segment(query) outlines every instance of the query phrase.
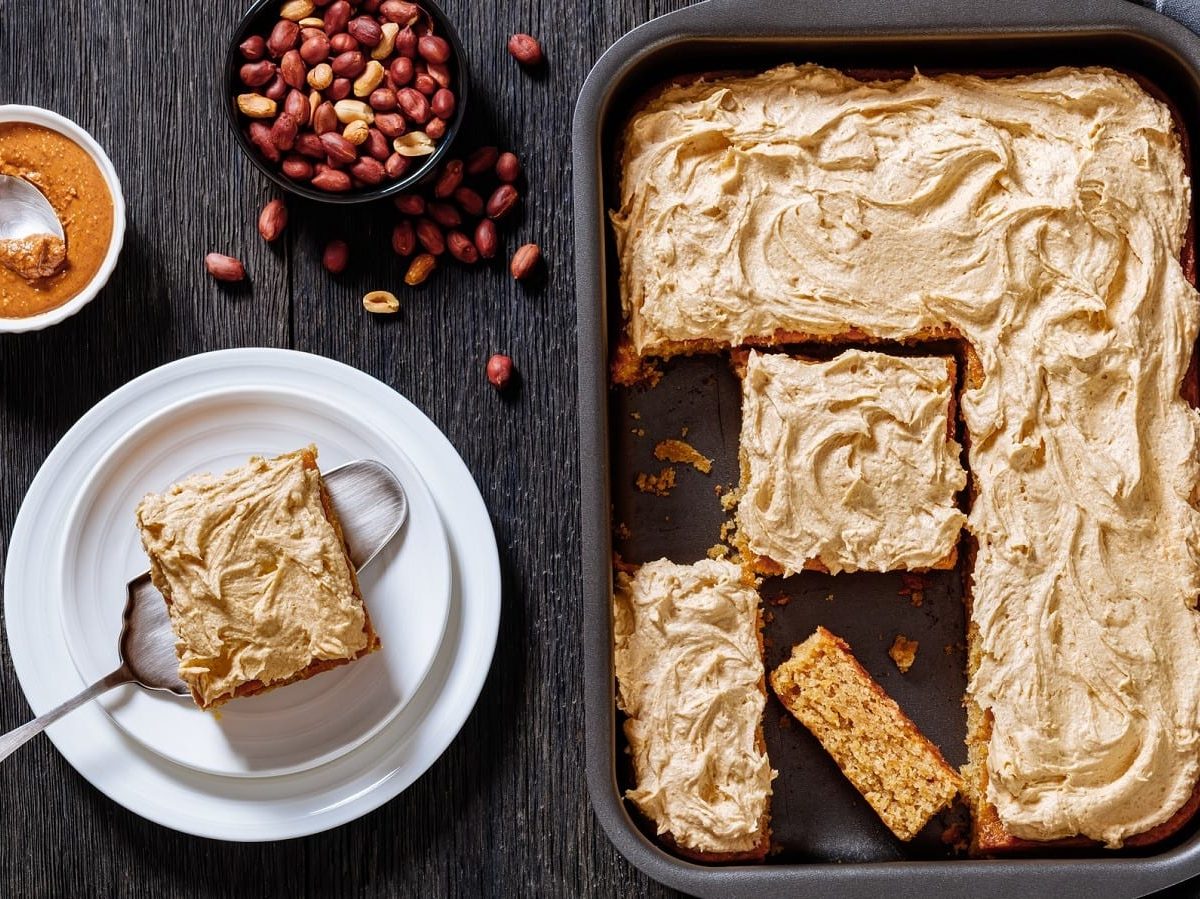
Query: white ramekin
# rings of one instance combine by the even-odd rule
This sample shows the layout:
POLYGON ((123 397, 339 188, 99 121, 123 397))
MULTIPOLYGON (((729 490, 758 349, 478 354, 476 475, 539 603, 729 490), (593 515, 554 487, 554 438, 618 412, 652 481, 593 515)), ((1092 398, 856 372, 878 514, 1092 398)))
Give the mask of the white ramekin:
POLYGON ((17 318, 0 317, 0 333, 39 330, 55 324, 76 313, 94 298, 107 282, 115 266, 123 244, 125 225, 125 205, 121 185, 111 161, 105 152, 89 133, 72 121, 56 113, 34 106, 10 104, 0 106, 0 123, 23 122, 43 126, 67 136, 86 151, 101 171, 112 197, 113 213, 113 227, 108 250, 97 272, 81 291, 62 305, 35 315, 17 318))

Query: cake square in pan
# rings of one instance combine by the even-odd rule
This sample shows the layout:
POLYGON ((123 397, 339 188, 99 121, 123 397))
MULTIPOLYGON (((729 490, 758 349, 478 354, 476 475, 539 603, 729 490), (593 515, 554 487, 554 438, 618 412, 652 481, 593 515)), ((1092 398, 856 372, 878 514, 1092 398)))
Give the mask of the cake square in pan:
POLYGON ((790 574, 803 569, 832 572, 949 569, 956 563, 958 538, 966 518, 955 502, 966 483, 959 444, 953 438, 954 359, 943 356, 907 357, 849 349, 827 362, 750 351, 742 377, 742 421, 740 443, 742 489, 737 511, 738 543, 755 570, 763 574, 790 574))
POLYGON ((153 582, 167 601, 182 677, 198 706, 205 709, 293 682, 359 658, 380 646, 367 613, 337 517, 316 464, 317 449, 312 446, 271 459, 257 457, 219 476, 204 473, 181 480, 162 493, 147 495, 137 508, 137 519, 153 582))

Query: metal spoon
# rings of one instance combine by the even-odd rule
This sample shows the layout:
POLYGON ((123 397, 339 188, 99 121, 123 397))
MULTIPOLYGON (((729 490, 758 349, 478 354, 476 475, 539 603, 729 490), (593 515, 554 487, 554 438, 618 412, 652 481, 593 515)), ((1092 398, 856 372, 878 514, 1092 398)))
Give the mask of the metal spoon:
POLYGON ((61 222, 48 200, 36 186, 23 178, 12 176, 0 175, 0 240, 18 240, 38 234, 51 234, 64 241, 65 235, 61 222))
MULTIPOLYGON (((120 667, 76 696, 0 738, 0 762, 57 719, 121 684, 135 683, 147 689, 166 691, 185 697, 191 693, 179 676, 175 642, 165 601, 145 572, 129 582, 119 645, 120 667)), ((373 460, 359 460, 339 467, 322 475, 341 525, 351 560, 357 570, 363 570, 401 529, 408 514, 407 498, 400 482, 386 466, 373 460)))

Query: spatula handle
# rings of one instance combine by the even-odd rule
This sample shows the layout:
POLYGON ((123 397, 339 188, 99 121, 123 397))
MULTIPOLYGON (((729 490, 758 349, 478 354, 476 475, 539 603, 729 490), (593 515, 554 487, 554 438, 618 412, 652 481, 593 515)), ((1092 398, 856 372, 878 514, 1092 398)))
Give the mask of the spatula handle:
POLYGON ((18 748, 61 717, 119 685, 130 682, 133 677, 126 667, 122 666, 84 690, 79 694, 40 716, 0 737, 0 761, 4 760, 18 748))

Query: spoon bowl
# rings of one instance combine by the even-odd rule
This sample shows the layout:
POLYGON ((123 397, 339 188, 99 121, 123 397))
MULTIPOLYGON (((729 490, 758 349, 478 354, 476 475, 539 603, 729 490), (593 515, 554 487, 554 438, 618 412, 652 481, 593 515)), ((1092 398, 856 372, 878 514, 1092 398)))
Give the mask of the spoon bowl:
POLYGON ((25 178, 0 174, 0 241, 17 240, 40 234, 49 234, 65 241, 65 235, 62 224, 50 202, 36 186, 25 178))

